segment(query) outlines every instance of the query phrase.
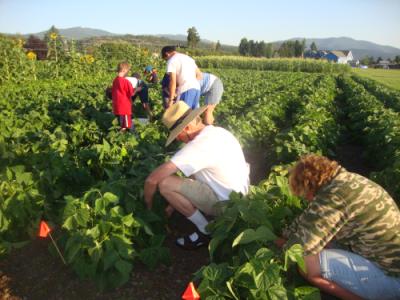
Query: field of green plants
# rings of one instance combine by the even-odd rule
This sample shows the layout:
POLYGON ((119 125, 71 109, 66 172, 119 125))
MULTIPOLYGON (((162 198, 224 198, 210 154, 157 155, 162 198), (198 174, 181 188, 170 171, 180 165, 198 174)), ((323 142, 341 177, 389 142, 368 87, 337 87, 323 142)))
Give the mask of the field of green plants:
MULTIPOLYGON (((145 209, 143 198, 144 179, 159 164, 168 159, 178 146, 164 147, 167 132, 159 120, 162 112, 160 91, 156 88, 151 89, 156 122, 145 125, 136 122, 138 135, 120 133, 104 90, 112 81, 116 64, 121 60, 128 60, 135 70, 143 70, 145 65, 152 64, 162 72, 163 62, 141 49, 128 45, 103 44, 89 55, 73 51, 57 53, 57 38, 49 42, 56 55, 44 61, 37 61, 33 55, 24 51, 17 40, 0 38, 0 48, 3 52, 0 62, 0 252, 4 260, 15 248, 22 247, 37 237, 39 220, 47 220, 54 230, 54 235, 66 258, 67 264, 80 278, 94 280, 101 290, 116 288, 128 281, 138 261, 153 269, 160 264, 168 264, 171 250, 164 246, 168 221, 163 214, 165 203, 159 195, 152 212, 145 209)), ((400 93, 374 82, 348 73, 346 68, 322 62, 280 61, 255 61, 225 58, 223 63, 210 62, 205 57, 199 64, 222 79, 225 90, 221 104, 216 108, 216 124, 232 131, 241 142, 246 153, 257 150, 271 168, 265 171, 264 180, 253 186, 248 197, 233 193, 225 212, 210 225, 212 239, 209 246, 210 264, 201 268, 194 276, 202 299, 320 299, 319 291, 307 285, 296 272, 296 264, 303 269, 302 248, 297 244, 283 254, 272 242, 305 206, 305 201, 290 195, 286 177, 288 166, 303 154, 314 152, 336 158, 337 145, 344 142, 343 132, 365 150, 361 155, 374 169, 369 176, 384 186, 399 203, 400 199, 400 93)))

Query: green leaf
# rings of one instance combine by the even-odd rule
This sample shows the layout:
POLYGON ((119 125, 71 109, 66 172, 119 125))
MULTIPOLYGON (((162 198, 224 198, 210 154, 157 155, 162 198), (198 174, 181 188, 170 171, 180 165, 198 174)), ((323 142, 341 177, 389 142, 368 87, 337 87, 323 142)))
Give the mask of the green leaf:
POLYGON ((257 289, 264 291, 266 291, 269 287, 271 284, 268 274, 263 270, 263 271, 256 275, 254 279, 257 289))
POLYGON ((65 247, 66 259, 68 263, 72 263, 73 262, 75 257, 82 248, 81 239, 79 236, 71 236, 68 240, 65 247))
POLYGON ((64 228, 70 231, 74 230, 75 228, 76 230, 76 222, 74 216, 71 216, 66 219, 65 220, 62 226, 64 228))
POLYGON ((261 248, 256 252, 255 257, 256 258, 266 260, 270 260, 274 255, 274 254, 270 249, 266 248, 261 248))
POLYGON ((228 234, 229 233, 224 232, 220 232, 213 236, 213 237, 210 242, 208 248, 210 257, 213 258, 214 256, 214 254, 217 248, 221 243, 223 241, 227 238, 228 234))
POLYGON ((94 239, 97 239, 100 235, 100 233, 99 226, 97 225, 92 228, 87 230, 86 233, 86 234, 90 236, 94 239))
POLYGON ((157 264, 161 262, 165 264, 169 264, 170 262, 170 256, 169 251, 166 247, 162 247, 156 246, 154 247, 150 247, 142 250, 139 255, 139 259, 151 269, 154 269, 157 265, 157 264))
POLYGON ((142 226, 146 234, 151 236, 154 235, 154 234, 150 226, 145 221, 138 217, 136 217, 136 221, 142 226))
POLYGON ((110 152, 110 145, 105 138, 104 140, 103 138, 103 151, 107 153, 110 152))
POLYGON ((232 247, 234 247, 241 244, 246 244, 250 243, 254 241, 260 241, 264 242, 271 241, 275 240, 277 238, 276 236, 268 227, 264 226, 260 226, 255 232, 253 229, 247 229, 238 235, 233 242, 232 247))
POLYGON ((301 300, 321 300, 321 297, 319 289, 314 287, 308 286, 303 286, 295 288, 294 293, 296 299, 301 300))
POLYGON ((103 197, 99 197, 101 198, 96 199, 95 204, 95 210, 96 214, 101 214, 105 215, 106 214, 107 200, 103 197))
POLYGON ((113 193, 107 192, 102 196, 109 202, 106 204, 110 203, 114 203, 118 202, 118 196, 114 195, 113 193))
POLYGON ((8 168, 6 170, 6 175, 8 180, 11 181, 13 179, 13 175, 12 171, 8 168))
POLYGON ((88 254, 92 262, 97 264, 99 261, 103 253, 101 246, 96 243, 96 246, 92 247, 87 250, 88 252, 88 254))
POLYGON ((226 284, 227 287, 229 291, 234 298, 234 299, 239 300, 240 300, 236 295, 233 289, 232 284, 232 279, 231 281, 227 281, 226 284))
POLYGON ((208 266, 207 266, 204 268, 202 273, 205 279, 207 279, 211 281, 217 281, 221 275, 222 273, 221 269, 216 266, 218 265, 212 264, 208 266))
POLYGON ((10 222, 9 220, 4 213, 3 210, 0 209, 0 232, 6 232, 8 229, 10 222))
POLYGON ((132 270, 132 265, 130 262, 121 259, 117 261, 114 266, 121 274, 129 274, 132 270))
POLYGON ((103 266, 105 271, 109 269, 111 267, 115 265, 115 263, 119 258, 119 256, 116 250, 111 248, 112 249, 107 249, 104 253, 103 258, 104 266, 103 266))
POLYGON ((87 223, 88 222, 90 217, 90 213, 88 209, 87 208, 83 208, 78 210, 75 217, 78 224, 83 227, 86 227, 87 223))
POLYGON ((289 260, 298 264, 298 265, 303 272, 306 273, 306 268, 304 258, 303 249, 301 245, 299 244, 295 244, 289 248, 285 253, 285 261, 284 270, 287 270, 289 265, 289 260))
POLYGON ((236 285, 244 287, 248 289, 256 288, 256 286, 254 280, 255 271, 253 266, 251 263, 247 262, 236 270, 235 275, 235 281, 236 285))
POLYGON ((122 218, 122 222, 125 226, 129 227, 133 225, 135 221, 133 217, 132 213, 128 215, 127 215, 122 218))
POLYGON ((268 289, 268 294, 271 300, 287 300, 288 298, 286 289, 283 286, 279 285, 274 285, 268 289))

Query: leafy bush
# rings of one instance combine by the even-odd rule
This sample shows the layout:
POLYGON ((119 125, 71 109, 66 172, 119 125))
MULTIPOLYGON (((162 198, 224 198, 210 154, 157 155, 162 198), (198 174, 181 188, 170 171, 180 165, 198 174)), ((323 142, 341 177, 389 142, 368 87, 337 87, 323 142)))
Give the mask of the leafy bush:
POLYGON ((349 127, 352 131, 353 135, 360 141, 365 148, 365 153, 366 157, 379 171, 371 174, 372 179, 380 183, 398 201, 400 201, 400 186, 398 183, 400 180, 400 114, 385 106, 382 102, 365 90, 362 85, 347 77, 339 77, 339 84, 343 90, 345 95, 344 105, 345 111, 350 120, 349 127))
POLYGON ((273 243, 283 228, 301 210, 303 205, 300 199, 292 196, 288 190, 287 180, 283 173, 278 172, 270 175, 269 179, 253 189, 248 196, 243 197, 238 194, 232 194, 222 216, 218 217, 209 227, 213 237, 209 246, 212 263, 201 268, 196 274, 196 279, 201 280, 199 291, 204 300, 218 299, 319 299, 319 290, 308 286, 304 286, 304 282, 296 272, 294 268, 290 268, 290 262, 296 262, 301 269, 305 270, 302 248, 300 245, 294 245, 283 254, 273 243))

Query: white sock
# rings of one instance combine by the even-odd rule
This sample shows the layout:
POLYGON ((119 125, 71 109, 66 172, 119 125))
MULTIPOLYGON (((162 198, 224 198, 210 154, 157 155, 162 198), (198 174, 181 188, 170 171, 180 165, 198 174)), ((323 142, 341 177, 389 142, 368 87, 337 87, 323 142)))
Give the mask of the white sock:
POLYGON ((195 224, 199 231, 203 233, 203 234, 207 234, 207 232, 205 228, 207 226, 208 222, 202 213, 198 210, 197 210, 189 217, 186 218, 191 221, 194 225, 195 224))

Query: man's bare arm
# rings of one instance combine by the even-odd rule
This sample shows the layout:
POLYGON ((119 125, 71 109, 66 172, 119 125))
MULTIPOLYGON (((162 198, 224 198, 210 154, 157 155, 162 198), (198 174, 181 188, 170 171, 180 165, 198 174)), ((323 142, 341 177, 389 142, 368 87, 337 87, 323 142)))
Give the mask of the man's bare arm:
POLYGON ((156 191, 159 183, 165 178, 177 172, 179 170, 178 169, 175 165, 175 164, 170 161, 161 165, 156 169, 146 178, 144 186, 144 196, 146 204, 148 209, 151 209, 153 204, 153 198, 156 191))
POLYGON ((319 254, 314 255, 304 256, 307 273, 303 273, 300 269, 300 273, 312 284, 323 291, 344 300, 362 300, 362 298, 343 288, 332 281, 327 280, 321 276, 320 263, 319 258, 319 254))
POLYGON ((173 104, 173 99, 175 99, 176 95, 176 73, 169 73, 170 77, 169 90, 169 96, 168 107, 173 104))

